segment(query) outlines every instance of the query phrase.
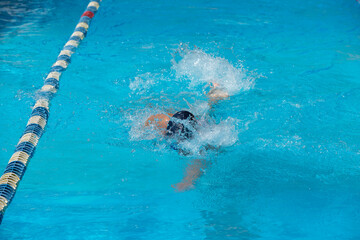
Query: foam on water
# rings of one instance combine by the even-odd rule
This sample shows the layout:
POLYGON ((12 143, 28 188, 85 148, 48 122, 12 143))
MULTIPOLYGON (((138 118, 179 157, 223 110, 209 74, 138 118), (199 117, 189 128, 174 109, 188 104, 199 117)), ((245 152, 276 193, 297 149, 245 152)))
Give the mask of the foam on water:
POLYGON ((230 95, 233 95, 240 92, 249 90, 254 84, 254 77, 250 76, 241 64, 237 67, 233 66, 227 59, 220 57, 216 57, 206 53, 200 49, 190 50, 186 48, 177 52, 180 56, 180 60, 177 62, 175 56, 172 62, 173 64, 172 68, 176 71, 176 77, 182 79, 182 78, 190 80, 190 87, 196 86, 202 84, 206 84, 210 82, 216 82, 226 89, 230 95))
POLYGON ((144 108, 146 109, 139 109, 134 112, 129 113, 125 114, 126 119, 130 122, 130 131, 129 133, 131 142, 132 141, 134 141, 149 140, 157 138, 161 138, 161 135, 155 128, 151 127, 145 127, 145 123, 148 117, 159 113, 166 113, 161 110, 162 109, 144 108))
POLYGON ((162 150, 169 140, 165 138, 154 128, 144 127, 144 123, 149 116, 160 113, 168 113, 171 108, 175 111, 188 110, 194 114, 198 120, 199 124, 199 128, 193 139, 189 141, 182 141, 177 143, 180 148, 191 155, 203 155, 209 149, 213 150, 222 147, 230 146, 234 144, 238 141, 239 125, 240 120, 227 116, 225 116, 217 122, 208 116, 211 109, 208 100, 203 100, 205 96, 203 93, 194 94, 203 98, 193 100, 190 104, 187 97, 191 92, 196 92, 195 87, 201 86, 203 90, 209 82, 215 82, 219 84, 228 91, 230 96, 240 92, 249 90, 254 84, 254 77, 248 75, 242 64, 238 67, 233 66, 229 61, 224 58, 212 56, 199 49, 191 50, 186 48, 178 50, 171 61, 172 64, 171 69, 165 69, 160 73, 146 73, 138 75, 130 82, 129 87, 133 93, 131 97, 140 98, 145 98, 158 92, 162 92, 164 84, 165 85, 175 89, 166 89, 170 92, 179 92, 171 99, 175 102, 174 106, 170 106, 163 102, 163 106, 156 105, 156 107, 148 105, 145 107, 127 114, 126 118, 131 129, 129 133, 131 141, 151 140, 155 142, 155 146, 159 146, 162 150), (167 83, 174 80, 182 85, 180 90, 177 85, 167 83), (185 110, 181 105, 187 106, 185 110))
POLYGON ((151 150, 162 151, 171 148, 165 148, 166 145, 171 145, 171 143, 176 143, 181 150, 192 156, 206 155, 206 150, 213 150, 234 145, 238 141, 239 127, 239 120, 234 118, 229 117, 224 120, 221 120, 217 123, 208 117, 198 119, 199 126, 194 136, 191 140, 186 140, 178 142, 173 139, 168 139, 160 134, 158 130, 152 127, 145 127, 144 124, 147 118, 151 115, 159 113, 167 113, 160 109, 148 108, 144 109, 140 109, 126 115, 127 120, 130 122, 130 129, 129 133, 131 141, 145 141, 143 147, 149 150, 149 146, 148 141, 152 141, 154 148, 150 148, 151 150))
POLYGON ((192 155, 203 155, 206 153, 202 150, 215 150, 221 147, 226 147, 234 145, 238 140, 238 120, 230 117, 226 119, 221 121, 217 124, 212 121, 208 121, 200 120, 200 126, 198 130, 193 139, 187 141, 183 141, 179 143, 180 148, 186 152, 190 153, 192 155))
POLYGON ((138 94, 142 94, 144 93, 151 88, 151 86, 155 84, 156 78, 156 76, 152 76, 151 73, 146 73, 135 77, 132 81, 130 81, 129 87, 132 92, 138 94))

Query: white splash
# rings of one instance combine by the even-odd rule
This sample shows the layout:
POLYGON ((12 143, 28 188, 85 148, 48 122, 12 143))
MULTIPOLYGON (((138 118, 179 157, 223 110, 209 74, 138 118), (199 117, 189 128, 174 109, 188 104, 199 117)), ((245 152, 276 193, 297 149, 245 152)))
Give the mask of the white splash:
POLYGON ((199 49, 191 50, 186 49, 179 52, 181 60, 177 61, 173 58, 173 64, 172 68, 175 70, 177 78, 185 78, 190 80, 190 86, 204 85, 204 83, 215 82, 219 84, 227 90, 231 96, 241 91, 248 91, 254 84, 254 78, 248 75, 247 72, 242 65, 235 67, 226 59, 219 57, 215 57, 208 54, 199 49))
POLYGON ((134 79, 130 81, 129 87, 132 91, 138 93, 136 94, 140 94, 144 93, 153 86, 156 82, 156 81, 154 77, 151 73, 145 73, 135 77, 134 79))
POLYGON ((188 141, 184 141, 179 144, 182 149, 189 152, 193 155, 200 155, 204 154, 204 150, 213 149, 217 149, 221 147, 228 147, 234 145, 238 140, 238 135, 239 131, 237 127, 239 120, 230 117, 222 121, 217 124, 212 122, 199 121, 200 126, 197 132, 192 140, 188 141))
POLYGON ((129 130, 130 140, 133 141, 150 140, 156 138, 160 136, 160 133, 155 129, 151 127, 145 127, 145 123, 148 117, 155 114, 159 113, 158 110, 154 109, 147 108, 145 109, 140 109, 135 112, 125 114, 125 117, 130 124, 130 132, 129 130))
MULTIPOLYGON (((193 139, 189 140, 185 140, 178 143, 179 148, 193 156, 202 155, 209 149, 217 149, 221 147, 233 146, 238 140, 239 128, 239 120, 230 117, 218 123, 213 122, 208 116, 204 118, 198 118, 198 127, 193 139)), ((168 139, 161 134, 157 129, 149 127, 145 127, 145 122, 148 117, 154 114, 161 113, 166 113, 160 109, 146 108, 144 109, 139 109, 134 112, 125 115, 130 127, 129 135, 131 141, 155 140, 156 144, 152 146, 159 148, 152 150, 159 151, 167 151, 171 148, 165 148, 164 145, 169 145, 167 142, 173 139, 168 139)))
MULTIPOLYGON (((210 55, 199 49, 192 50, 186 49, 178 52, 178 55, 173 57, 172 64, 172 71, 164 69, 161 73, 148 73, 142 74, 136 77, 131 81, 129 86, 132 91, 139 95, 151 95, 154 91, 162 86, 164 82, 174 81, 191 90, 196 91, 198 86, 203 87, 210 82, 215 82, 219 84, 228 91, 230 96, 250 89, 254 84, 254 77, 241 65, 236 67, 227 60, 223 58, 210 55), (190 81, 190 85, 185 84, 190 81)), ((194 114, 198 120, 200 126, 191 140, 178 142, 179 148, 192 155, 201 155, 210 150, 234 145, 238 140, 239 131, 244 130, 241 121, 230 117, 217 123, 209 115, 210 107, 207 100, 199 99, 192 99, 191 104, 184 98, 177 99, 175 95, 177 101, 185 101, 188 106, 188 110, 194 114)), ((154 139, 156 143, 154 151, 170 150, 168 142, 173 140, 165 138, 157 129, 143 126, 146 120, 151 115, 168 112, 167 108, 174 108, 175 111, 187 109, 177 109, 164 102, 160 102, 165 106, 160 106, 156 105, 157 107, 144 106, 144 109, 138 109, 126 116, 131 128, 129 133, 131 141, 138 141, 154 139)), ((182 91, 176 86, 173 94, 182 91)), ((165 86, 170 86, 167 82, 165 86)))

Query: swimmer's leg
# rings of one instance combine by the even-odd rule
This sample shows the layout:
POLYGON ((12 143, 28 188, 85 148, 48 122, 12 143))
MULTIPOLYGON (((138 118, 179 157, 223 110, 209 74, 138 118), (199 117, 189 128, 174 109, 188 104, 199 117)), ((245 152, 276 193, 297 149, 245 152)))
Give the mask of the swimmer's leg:
POLYGON ((197 159, 190 163, 186 169, 184 178, 178 183, 171 186, 180 192, 190 190, 188 189, 194 188, 194 185, 197 179, 202 176, 203 172, 203 171, 207 166, 206 161, 202 159, 197 159))

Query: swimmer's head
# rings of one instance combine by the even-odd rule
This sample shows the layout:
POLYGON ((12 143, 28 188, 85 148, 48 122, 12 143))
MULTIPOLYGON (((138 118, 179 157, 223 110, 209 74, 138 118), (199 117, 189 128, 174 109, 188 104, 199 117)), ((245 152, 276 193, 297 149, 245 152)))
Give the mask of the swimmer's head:
POLYGON ((193 137, 195 129, 197 125, 197 122, 194 115, 191 113, 187 111, 180 111, 176 113, 172 116, 172 117, 168 123, 166 130, 166 136, 171 137, 177 137, 181 140, 186 139, 190 139, 193 137))

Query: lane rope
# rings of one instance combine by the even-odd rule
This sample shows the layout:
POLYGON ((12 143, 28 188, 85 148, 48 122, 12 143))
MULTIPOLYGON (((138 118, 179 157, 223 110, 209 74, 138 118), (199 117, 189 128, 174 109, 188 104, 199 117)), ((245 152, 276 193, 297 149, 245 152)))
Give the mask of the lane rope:
POLYGON ((39 140, 43 133, 49 117, 49 105, 52 98, 59 88, 59 81, 62 74, 67 68, 70 62, 72 55, 86 35, 92 18, 93 18, 99 7, 101 0, 91 0, 76 26, 74 31, 58 56, 56 61, 52 66, 46 78, 42 87, 38 92, 38 99, 35 104, 32 111, 31 116, 13 154, 10 159, 3 174, 0 178, 0 224, 1 224, 6 208, 8 207, 14 196, 18 186, 25 172, 29 161, 33 155, 39 140))

